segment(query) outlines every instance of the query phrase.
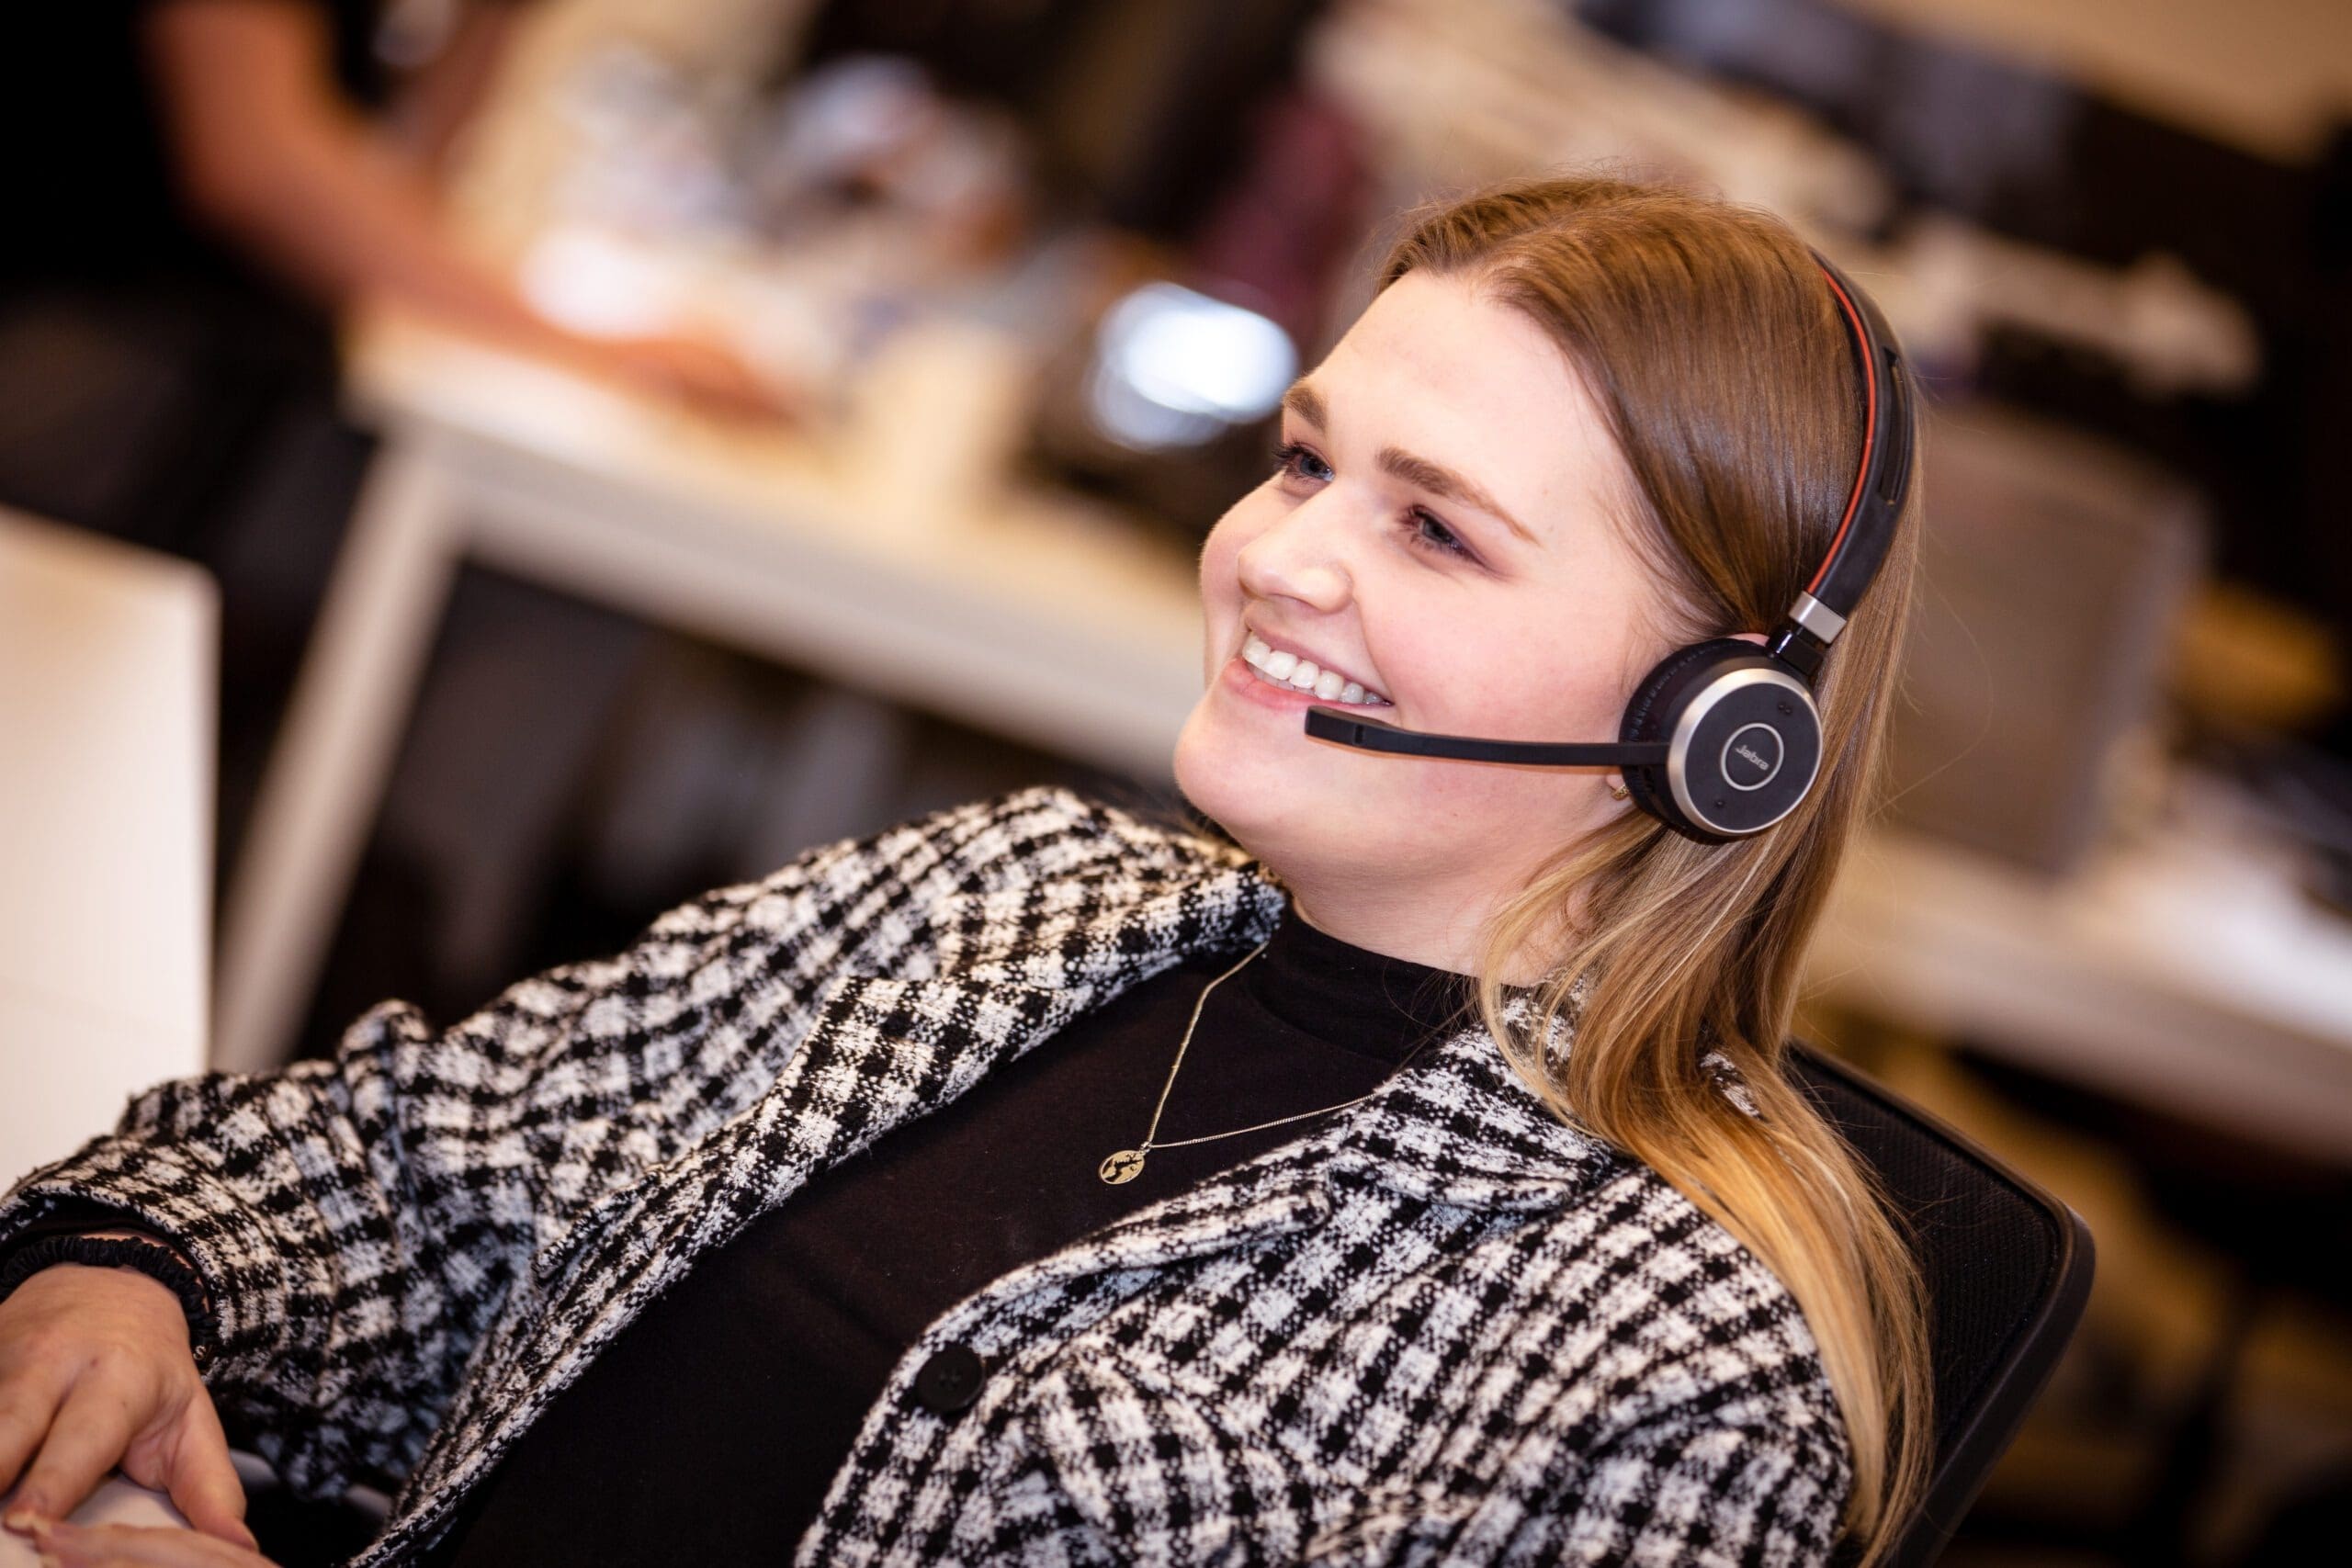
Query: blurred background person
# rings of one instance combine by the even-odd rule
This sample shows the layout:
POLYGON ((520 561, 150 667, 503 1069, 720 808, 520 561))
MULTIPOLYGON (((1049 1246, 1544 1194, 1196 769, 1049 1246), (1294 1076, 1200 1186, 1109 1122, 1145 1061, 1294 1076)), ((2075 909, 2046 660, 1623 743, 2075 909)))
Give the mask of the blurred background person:
POLYGON ((268 396, 304 373, 331 380, 333 317, 373 302, 426 310, 536 352, 732 412, 775 412, 781 396, 719 344, 684 338, 601 339, 562 327, 531 307, 500 271, 474 257, 447 220, 437 185, 452 149, 496 69, 522 0, 155 0, 38 9, 24 19, 3 68, 10 240, 0 255, 0 371, 9 377, 0 481, 12 502, 138 538, 180 540, 209 487, 202 475, 165 468, 171 457, 230 464, 268 396))
POLYGON ((200 559, 222 578, 225 604, 224 749, 244 772, 258 765, 356 483, 366 444, 336 421, 336 322, 369 307, 423 311, 559 363, 729 416, 775 417, 788 395, 718 341, 678 334, 595 336, 551 321, 467 245, 445 212, 440 178, 503 55, 520 0, 104 0, 100 4, 35 7, 15 20, 0 68, 0 186, 7 192, 7 242, 0 247, 0 502, 200 559), (316 476, 303 504, 271 508, 256 499, 289 467, 316 476))

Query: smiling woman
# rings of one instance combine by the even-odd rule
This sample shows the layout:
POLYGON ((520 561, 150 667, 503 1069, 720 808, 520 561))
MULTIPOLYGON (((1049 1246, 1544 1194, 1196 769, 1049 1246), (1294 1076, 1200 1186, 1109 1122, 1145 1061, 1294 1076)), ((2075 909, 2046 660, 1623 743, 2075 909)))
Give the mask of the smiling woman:
POLYGON ((1220 520, 1200 557, 1209 682, 1174 751, 1177 780, 1191 801, 1283 875, 1305 919, 1352 942, 1472 974, 1483 920, 1571 836, 1612 814, 1606 774, 1383 761, 1306 739, 1299 715, 1313 698, 1261 690, 1243 655, 1248 638, 1382 693, 1406 728, 1531 739, 1614 732, 1632 684, 1670 646, 1666 589, 1619 524, 1633 481, 1601 412, 1555 343, 1524 313, 1489 297, 1476 279, 1412 273, 1383 291, 1323 363, 1286 396, 1276 471, 1220 520), (1333 894, 1359 885, 1366 848, 1412 897, 1374 902, 1333 894))
POLYGON ((1502 189, 1425 214, 1392 254, 1376 300, 1284 401, 1275 473, 1221 519, 1200 558, 1210 680, 1175 752, 1186 795, 1282 876, 1301 919, 1363 946, 1479 976, 1481 1016, 1516 1070, 1562 1119, 1634 1154, 1763 1258, 1804 1308, 1852 1446, 1851 1532, 1876 1551, 1919 1488, 1929 1422, 1924 1311, 1912 1261, 1849 1152, 1783 1077, 1782 1056, 1799 958, 1851 829, 1868 803, 1916 558, 1916 521, 1903 502, 1914 431, 1902 387, 1883 414, 1838 326, 1846 290, 1770 215, 1611 180, 1566 180, 1502 189), (1770 834, 1712 845, 1665 833, 1604 785, 1616 771, 1477 765, 1318 744, 1299 723, 1322 693, 1285 699, 1236 675, 1255 646, 1380 686, 1404 729, 1527 741, 1617 735, 1630 699, 1663 657, 1704 637, 1764 645, 1789 604, 1806 604, 1862 499, 1870 437, 1881 417, 1903 423, 1880 586, 1838 631, 1840 655, 1818 686, 1825 759, 1814 789, 1770 834), (1541 1042, 1573 1020, 1577 1049, 1555 1055, 1541 1042), (1533 1021, 1510 1018, 1513 987, 1533 1021))
POLYGON ((1 1207, 0 1471, 37 1513, 68 1507, 111 1462, 174 1491, 218 1538, 182 1562, 249 1562, 218 1492, 220 1407, 305 1495, 368 1480, 399 1495, 364 1563, 1530 1562, 1825 1563, 1844 1537, 1868 1560, 1914 1495, 1928 1424, 1917 1281, 1860 1170, 1781 1070, 1798 960, 1871 783, 1916 547, 1899 495, 1881 576, 1815 676, 1823 754, 1814 789, 1769 828, 1725 842, 1674 832, 1590 771, 1374 754, 1307 735, 1309 707, 1512 740, 1612 734, 1645 671, 1695 637, 1762 642, 1842 530, 1871 429, 1838 292, 1798 239, 1770 216, 1653 186, 1566 177, 1488 192, 1420 215, 1362 319, 1287 394, 1273 469, 1219 522, 1201 554, 1205 685, 1174 752, 1179 784, 1224 839, 1052 789, 1019 791, 823 850, 663 916, 628 953, 528 979, 447 1031, 392 1003, 355 1023, 333 1061, 160 1085, 110 1134, 20 1183, 1 1207))

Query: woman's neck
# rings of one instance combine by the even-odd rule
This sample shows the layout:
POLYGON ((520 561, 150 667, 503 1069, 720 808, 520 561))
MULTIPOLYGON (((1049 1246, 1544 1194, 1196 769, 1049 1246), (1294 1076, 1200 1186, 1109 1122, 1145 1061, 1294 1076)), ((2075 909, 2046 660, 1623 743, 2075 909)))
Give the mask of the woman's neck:
MULTIPOLYGON (((1295 916, 1324 934, 1370 952, 1467 976, 1477 976, 1483 955, 1484 927, 1495 907, 1490 897, 1447 899, 1417 888, 1408 897, 1380 888, 1304 886, 1284 875, 1295 916)), ((1543 964, 1517 964, 1501 976, 1507 985, 1530 985, 1542 976, 1543 964)))

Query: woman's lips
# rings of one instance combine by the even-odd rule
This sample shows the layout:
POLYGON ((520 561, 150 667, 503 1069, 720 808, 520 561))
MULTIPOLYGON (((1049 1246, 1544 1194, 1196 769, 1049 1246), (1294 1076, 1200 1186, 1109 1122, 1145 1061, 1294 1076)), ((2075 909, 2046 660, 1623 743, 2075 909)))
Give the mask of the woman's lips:
POLYGON ((1298 649, 1277 644, 1245 626, 1239 655, 1245 663, 1272 684, 1313 691, 1328 701, 1335 700, 1343 705, 1389 706, 1389 701, 1377 690, 1332 666, 1319 656, 1310 656, 1298 649))
MULTIPOLYGON (((1219 673, 1220 682, 1234 694, 1278 712, 1298 714, 1316 705, 1350 711, 1375 711, 1374 705, 1347 705, 1334 698, 1320 698, 1311 690, 1277 686, 1261 678, 1238 652, 1227 660, 1219 673)), ((1380 707, 1376 711, 1390 712, 1391 708, 1380 707)))

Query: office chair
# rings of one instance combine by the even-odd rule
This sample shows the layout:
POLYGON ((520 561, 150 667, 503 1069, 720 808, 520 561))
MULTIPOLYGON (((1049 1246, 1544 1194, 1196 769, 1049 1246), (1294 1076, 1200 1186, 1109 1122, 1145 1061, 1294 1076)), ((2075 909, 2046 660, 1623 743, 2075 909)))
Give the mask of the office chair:
MULTIPOLYGON (((1937 1453, 1928 1490, 1886 1562, 1889 1568, 1923 1568, 1939 1555, 2050 1377, 2084 1310, 2095 1268, 2092 1237, 2079 1215, 1948 1125, 1854 1068, 1800 1041, 1791 1042, 1790 1076, 1877 1175, 1909 1233, 1929 1300, 1937 1453)), ((1853 1561, 1850 1546, 1837 1561, 1853 1561)))

